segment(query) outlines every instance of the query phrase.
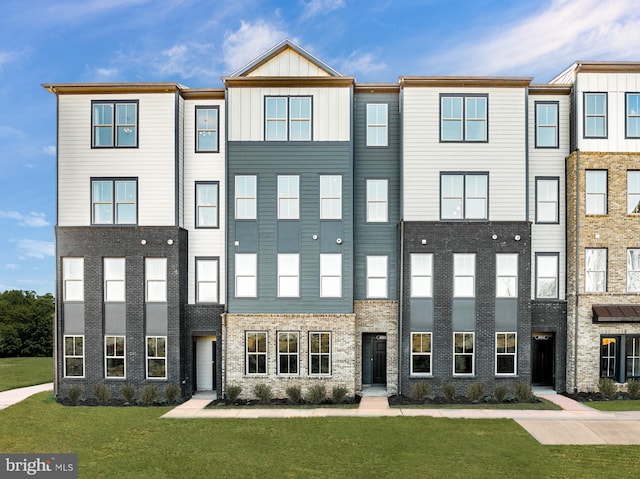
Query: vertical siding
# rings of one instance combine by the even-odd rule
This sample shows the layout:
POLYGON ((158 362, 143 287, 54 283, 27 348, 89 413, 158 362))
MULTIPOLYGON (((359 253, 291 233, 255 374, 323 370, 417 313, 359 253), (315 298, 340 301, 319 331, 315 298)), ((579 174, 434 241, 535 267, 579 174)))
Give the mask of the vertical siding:
POLYGON ((178 212, 177 224, 184 229, 184 155, 184 112, 184 99, 176 93, 177 108, 178 110, 178 118, 176 124, 176 144, 178 148, 177 160, 178 162, 178 171, 177 194, 176 204, 178 212))
POLYGON ((249 77, 271 77, 275 76, 288 77, 319 76, 326 77, 330 74, 291 49, 287 49, 269 60, 248 74, 249 77))

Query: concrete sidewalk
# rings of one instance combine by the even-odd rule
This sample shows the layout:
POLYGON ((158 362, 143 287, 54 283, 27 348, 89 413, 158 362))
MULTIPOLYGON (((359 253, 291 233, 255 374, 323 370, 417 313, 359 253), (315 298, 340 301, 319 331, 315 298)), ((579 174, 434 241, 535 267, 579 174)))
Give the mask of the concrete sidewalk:
POLYGON ((19 402, 34 394, 45 391, 53 390, 53 383, 46 383, 44 384, 14 389, 6 391, 0 392, 0 410, 19 402))

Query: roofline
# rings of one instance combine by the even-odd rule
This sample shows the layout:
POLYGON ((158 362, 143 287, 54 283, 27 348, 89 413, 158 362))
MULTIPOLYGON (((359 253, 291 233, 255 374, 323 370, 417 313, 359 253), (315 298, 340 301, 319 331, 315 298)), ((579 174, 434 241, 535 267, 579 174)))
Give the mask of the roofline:
POLYGON ((227 87, 255 87, 259 86, 268 87, 279 87, 284 86, 288 87, 297 86, 303 87, 342 86, 353 86, 356 78, 352 77, 339 76, 341 77, 223 77, 222 79, 227 87))
POLYGON ((390 92, 388 91, 397 92, 400 90, 400 85, 397 83, 360 83, 354 85, 354 89, 359 92, 365 93, 366 92, 376 93, 377 92, 390 92))
POLYGON ((190 89, 182 90, 181 93, 182 97, 186 99, 225 99, 225 89, 221 88, 211 89, 206 89, 190 89))
POLYGON ((54 94, 82 94, 105 93, 156 93, 181 92, 189 88, 174 82, 168 82, 166 83, 80 83, 42 84, 42 87, 54 94))
POLYGON ((583 72, 613 72, 617 73, 622 72, 640 72, 640 62, 634 61, 620 61, 616 62, 612 61, 578 61, 574 64, 576 73, 583 72))
POLYGON ((570 95, 572 88, 572 84, 530 84, 529 87, 529 95, 544 95, 548 94, 565 95, 570 95))
POLYGON ((529 86, 533 78, 531 77, 473 77, 451 76, 401 76, 398 81, 402 87, 409 87, 413 86, 422 87, 438 87, 442 86, 455 87, 518 87, 523 88, 529 86))

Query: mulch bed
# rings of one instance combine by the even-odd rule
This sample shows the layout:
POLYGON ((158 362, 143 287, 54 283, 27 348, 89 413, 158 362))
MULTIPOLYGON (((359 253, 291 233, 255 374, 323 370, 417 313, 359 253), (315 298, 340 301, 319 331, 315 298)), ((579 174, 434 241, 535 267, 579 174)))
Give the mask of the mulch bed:
POLYGON ((488 396, 478 401, 474 401, 464 396, 456 396, 450 400, 442 396, 438 397, 428 398, 424 400, 416 400, 404 395, 396 395, 388 397, 389 405, 392 406, 431 404, 441 405, 450 404, 460 405, 485 404, 503 404, 526 403, 536 403, 543 402, 539 399, 534 397, 531 401, 519 401, 515 399, 505 400, 500 403, 493 398, 489 397, 488 396))

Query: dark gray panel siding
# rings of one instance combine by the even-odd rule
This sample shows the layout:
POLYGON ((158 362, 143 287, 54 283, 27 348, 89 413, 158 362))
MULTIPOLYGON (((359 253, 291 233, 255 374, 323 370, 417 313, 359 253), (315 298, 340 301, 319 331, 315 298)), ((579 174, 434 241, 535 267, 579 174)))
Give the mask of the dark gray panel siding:
POLYGON ((542 333, 553 333, 555 338, 555 388, 558 392, 562 392, 566 391, 566 355, 567 333, 567 305, 566 301, 551 301, 533 300, 531 308, 532 331, 542 333))

